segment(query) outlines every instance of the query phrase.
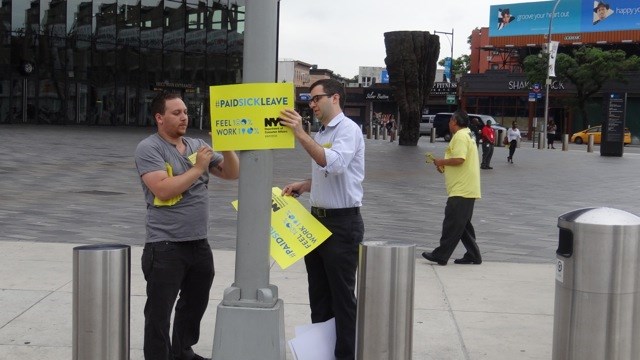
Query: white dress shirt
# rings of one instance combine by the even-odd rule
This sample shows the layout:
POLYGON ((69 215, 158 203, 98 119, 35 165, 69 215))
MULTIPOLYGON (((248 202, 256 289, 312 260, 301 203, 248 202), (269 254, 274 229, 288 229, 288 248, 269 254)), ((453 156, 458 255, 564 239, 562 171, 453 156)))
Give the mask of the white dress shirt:
POLYGON ((360 127, 341 112, 315 135, 315 141, 324 148, 327 166, 323 167, 312 161, 312 179, 310 199, 310 204, 315 207, 330 209, 358 207, 362 205, 363 190, 362 183, 364 178, 365 152, 364 139, 360 127))

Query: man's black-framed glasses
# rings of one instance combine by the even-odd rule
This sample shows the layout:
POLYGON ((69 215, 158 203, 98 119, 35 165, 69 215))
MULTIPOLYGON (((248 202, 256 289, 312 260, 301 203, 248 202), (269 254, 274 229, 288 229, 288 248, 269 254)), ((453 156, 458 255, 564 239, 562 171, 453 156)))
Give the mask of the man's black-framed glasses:
POLYGON ((329 97, 334 95, 332 94, 328 94, 324 93, 326 94, 319 94, 314 96, 309 100, 309 104, 316 103, 318 102, 320 98, 324 96, 328 96, 329 97))

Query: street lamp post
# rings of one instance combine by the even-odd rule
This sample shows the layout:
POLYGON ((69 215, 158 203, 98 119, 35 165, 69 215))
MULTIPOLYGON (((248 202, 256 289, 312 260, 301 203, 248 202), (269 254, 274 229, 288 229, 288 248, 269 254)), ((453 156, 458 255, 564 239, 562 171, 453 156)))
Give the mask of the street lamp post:
MULTIPOLYGON (((451 35, 450 45, 451 47, 451 55, 450 59, 451 63, 450 68, 451 66, 450 72, 451 70, 451 77, 453 80, 453 48, 454 34, 454 30, 453 27, 451 32, 445 32, 435 31, 434 29, 434 34, 438 34, 451 35)), ((448 36, 447 39, 448 40, 449 40, 448 36)))
MULTIPOLYGON (((545 106, 544 113, 543 136, 543 140, 544 142, 540 148, 544 149, 547 141, 547 128, 549 112, 549 94, 551 82, 550 75, 549 76, 550 69, 550 65, 548 61, 547 66, 547 73, 545 85, 545 106)), ((556 10, 561 0, 557 0, 552 11, 549 21, 549 25, 547 37, 547 51, 548 57, 550 60, 551 43, 551 39, 552 21, 555 16, 556 10)))

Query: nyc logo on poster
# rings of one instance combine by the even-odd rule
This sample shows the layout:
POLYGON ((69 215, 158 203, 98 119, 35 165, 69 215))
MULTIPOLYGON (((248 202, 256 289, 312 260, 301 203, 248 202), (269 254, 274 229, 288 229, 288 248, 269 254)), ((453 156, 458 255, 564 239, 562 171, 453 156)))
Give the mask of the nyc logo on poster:
POLYGON ((255 84, 242 84, 215 86, 210 87, 211 130, 213 147, 216 151, 239 150, 257 150, 291 148, 295 148, 295 140, 292 130, 278 122, 281 109, 294 107, 294 85, 290 83, 257 83, 255 84))

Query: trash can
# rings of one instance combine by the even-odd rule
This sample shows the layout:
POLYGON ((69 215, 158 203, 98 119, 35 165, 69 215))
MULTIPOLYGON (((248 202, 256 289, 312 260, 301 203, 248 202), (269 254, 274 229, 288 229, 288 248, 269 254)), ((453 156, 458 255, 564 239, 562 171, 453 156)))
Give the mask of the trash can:
POLYGON ((558 218, 559 240, 557 256, 552 360, 638 359, 640 351, 640 218, 625 211, 604 207, 579 209, 562 215, 558 218))
POLYGON ((371 241, 360 244, 360 258, 358 268, 356 351, 356 360, 410 360, 412 356, 413 314, 415 271, 415 245, 398 244, 379 241, 371 241))
POLYGON ((99 244, 73 247, 73 323, 72 360, 129 360, 130 353, 130 246, 117 244, 99 244))

